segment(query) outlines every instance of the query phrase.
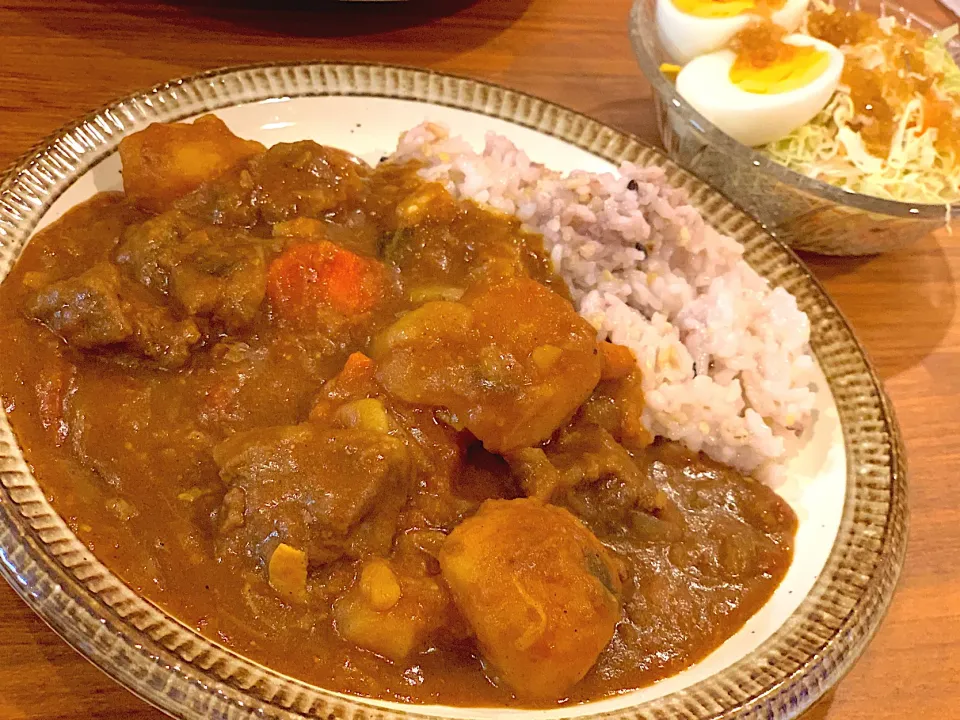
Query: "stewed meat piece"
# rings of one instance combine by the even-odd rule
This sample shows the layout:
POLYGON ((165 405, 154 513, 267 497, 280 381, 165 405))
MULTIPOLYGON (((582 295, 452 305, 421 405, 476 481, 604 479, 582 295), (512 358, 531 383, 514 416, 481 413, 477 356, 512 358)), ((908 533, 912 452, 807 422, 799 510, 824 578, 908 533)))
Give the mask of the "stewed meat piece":
POLYGON ((78 348, 90 348, 123 342, 132 336, 133 328, 120 297, 120 278, 116 266, 103 261, 78 276, 50 284, 26 297, 24 306, 25 314, 40 321, 70 344, 78 348))
POLYGON ((230 508, 225 508, 220 527, 219 551, 267 560, 279 541, 306 553, 310 567, 326 564, 344 556, 359 558, 373 553, 386 554, 393 540, 397 518, 409 490, 409 456, 402 442, 383 432, 360 429, 327 429, 313 422, 302 425, 256 429, 234 435, 214 448, 213 454, 230 497, 230 508))
POLYGON ((563 429, 545 448, 525 448, 510 455, 509 463, 528 495, 566 507, 602 538, 612 538, 627 532, 638 524, 645 526, 664 513, 677 513, 673 504, 643 469, 637 465, 633 458, 606 430, 594 425, 576 424, 563 429))
POLYGON ((172 368, 181 366, 202 336, 193 320, 177 320, 166 308, 152 304, 136 297, 136 293, 124 290, 122 278, 115 265, 108 262, 100 262, 76 277, 52 283, 28 295, 24 302, 24 310, 27 315, 45 324, 72 346, 82 349, 118 346, 155 361, 162 366, 172 368))
POLYGON ((364 189, 364 179, 371 171, 367 165, 349 153, 310 141, 292 143, 278 143, 265 152, 247 160, 239 171, 205 184, 176 202, 176 207, 191 215, 210 223, 234 226, 251 227, 259 223, 275 224, 295 218, 323 218, 332 211, 356 201, 364 189))
POLYGON ((209 317, 223 324, 228 331, 235 331, 247 325, 254 317, 263 301, 266 291, 266 241, 252 237, 241 230, 207 226, 179 211, 173 210, 127 229, 116 255, 117 262, 129 276, 146 287, 167 295, 178 309, 186 315, 209 317))
POLYGON ((363 189, 363 180, 370 172, 370 167, 348 152, 309 141, 276 144, 250 164, 250 173, 257 188, 257 202, 262 220, 271 224, 299 216, 318 218, 356 197, 363 189))

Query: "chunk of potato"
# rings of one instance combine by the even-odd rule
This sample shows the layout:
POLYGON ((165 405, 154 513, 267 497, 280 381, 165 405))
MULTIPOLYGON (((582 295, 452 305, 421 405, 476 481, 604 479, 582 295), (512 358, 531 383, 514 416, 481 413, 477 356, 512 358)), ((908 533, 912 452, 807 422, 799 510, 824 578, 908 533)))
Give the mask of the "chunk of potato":
POLYGON ((529 498, 513 500, 487 500, 476 515, 458 526, 447 539, 439 556, 442 572, 456 604, 474 632, 482 654, 495 671, 496 676, 520 697, 534 699, 560 699, 587 673, 611 638, 620 614, 621 581, 618 566, 608 550, 568 511, 529 498))
POLYGON ((504 453, 536 444, 548 438, 586 400, 600 378, 601 364, 594 329, 577 315, 569 301, 532 279, 516 278, 491 286, 473 287, 459 302, 431 301, 404 316, 374 340, 369 351, 378 364, 377 378, 391 395, 412 403, 446 407, 453 415, 454 424, 466 426, 492 452, 504 453))
POLYGON ((195 189, 205 182, 216 178, 245 158, 262 152, 266 149, 258 142, 242 139, 233 134, 221 120, 213 115, 206 115, 190 123, 155 123, 121 141, 119 147, 125 193, 142 209, 152 212, 159 212, 170 207, 174 200, 195 189))
POLYGON ((338 632, 349 642, 394 661, 399 661, 420 650, 424 649, 429 639, 452 622, 453 606, 447 590, 433 577, 404 573, 387 560, 376 558, 364 563, 357 580, 350 590, 334 604, 334 616, 338 632))
POLYGON ((395 606, 402 596, 400 585, 393 571, 387 562, 379 560, 366 563, 361 573, 360 580, 360 590, 363 597, 374 610, 385 611, 395 606))
POLYGON ((268 571, 269 585, 282 597, 293 602, 303 602, 306 598, 307 560, 306 553, 281 542, 272 554, 269 562, 268 571))
POLYGON ((387 433, 390 429, 390 423, 388 414, 381 400, 374 398, 361 398, 347 403, 339 408, 335 414, 334 420, 343 427, 354 428, 374 432, 387 433))

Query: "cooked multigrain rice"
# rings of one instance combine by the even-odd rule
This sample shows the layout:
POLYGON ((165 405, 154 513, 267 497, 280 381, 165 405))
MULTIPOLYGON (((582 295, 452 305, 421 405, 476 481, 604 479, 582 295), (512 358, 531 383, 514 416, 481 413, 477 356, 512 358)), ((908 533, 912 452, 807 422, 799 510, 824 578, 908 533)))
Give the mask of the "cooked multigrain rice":
POLYGON ((810 423, 815 394, 812 385, 815 364, 809 349, 809 321, 788 291, 771 287, 743 259, 743 246, 708 226, 683 192, 668 186, 663 169, 623 163, 618 173, 556 172, 534 162, 506 138, 489 132, 481 154, 439 124, 425 123, 403 134, 393 160, 421 160, 423 177, 444 183, 451 192, 514 215, 541 234, 556 270, 566 279, 579 312, 597 328, 599 336, 632 348, 642 371, 646 405, 644 420, 649 430, 745 471, 772 477, 786 454, 786 438, 802 433, 810 423))

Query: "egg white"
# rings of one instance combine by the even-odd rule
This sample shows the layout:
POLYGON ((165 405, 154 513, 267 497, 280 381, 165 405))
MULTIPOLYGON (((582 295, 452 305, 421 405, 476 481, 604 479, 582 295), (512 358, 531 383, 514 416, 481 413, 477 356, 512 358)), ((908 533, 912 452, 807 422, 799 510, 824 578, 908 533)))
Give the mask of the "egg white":
MULTIPOLYGON (((699 55, 722 48, 741 30, 752 21, 756 21, 759 16, 749 13, 727 18, 708 18, 690 15, 679 10, 671 0, 656 0, 656 22, 661 45, 671 61, 683 65, 699 55)), ((810 0, 786 0, 784 6, 771 14, 771 21, 791 32, 799 27, 810 0)))
POLYGON ((751 93, 741 89, 730 80, 730 71, 737 55, 731 50, 722 50, 699 56, 683 67, 676 79, 677 92, 693 107, 722 131, 741 143, 751 146, 763 145, 783 137, 810 120, 825 107, 838 86, 843 67, 844 55, 835 47, 823 41, 804 35, 790 35, 783 41, 798 46, 813 46, 829 55, 829 64, 823 72, 806 85, 787 92, 772 94, 751 93))

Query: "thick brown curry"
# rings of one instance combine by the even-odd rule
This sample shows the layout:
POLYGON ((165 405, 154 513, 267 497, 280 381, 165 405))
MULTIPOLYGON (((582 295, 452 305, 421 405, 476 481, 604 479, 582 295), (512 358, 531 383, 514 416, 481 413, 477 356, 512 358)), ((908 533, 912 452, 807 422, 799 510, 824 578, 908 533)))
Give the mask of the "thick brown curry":
POLYGON ((796 520, 788 506, 767 487, 678 446, 651 439, 643 427, 639 373, 628 349, 596 341, 595 332, 574 310, 537 237, 514 219, 451 197, 442 186, 420 180, 413 165, 368 166, 344 152, 305 141, 265 148, 235 137, 214 117, 188 125, 154 125, 122 142, 125 193, 101 193, 34 237, 0 289, 0 393, 28 461, 57 509, 92 551, 132 587, 214 640, 282 671, 330 689, 379 698, 467 705, 543 705, 600 698, 674 674, 717 647, 768 599, 790 564, 796 520))

